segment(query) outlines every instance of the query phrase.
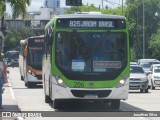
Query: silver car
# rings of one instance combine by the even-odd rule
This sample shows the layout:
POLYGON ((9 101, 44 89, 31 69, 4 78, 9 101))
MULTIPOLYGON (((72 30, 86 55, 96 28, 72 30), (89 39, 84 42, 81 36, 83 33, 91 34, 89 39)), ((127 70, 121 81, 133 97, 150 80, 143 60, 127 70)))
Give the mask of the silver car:
POLYGON ((129 89, 132 90, 140 90, 140 92, 143 92, 148 93, 148 80, 146 75, 142 67, 138 65, 131 65, 130 68, 130 78, 129 89))
POLYGON ((144 70, 146 74, 151 71, 150 70, 150 69, 153 64, 160 64, 160 61, 154 61, 150 62, 146 62, 141 64, 141 65, 144 70))

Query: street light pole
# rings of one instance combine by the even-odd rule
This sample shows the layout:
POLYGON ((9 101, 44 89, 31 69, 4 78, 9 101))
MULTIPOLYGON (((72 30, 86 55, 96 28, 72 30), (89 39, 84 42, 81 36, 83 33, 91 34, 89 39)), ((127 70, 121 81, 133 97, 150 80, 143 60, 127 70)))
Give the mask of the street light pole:
POLYGON ((145 14, 144 10, 145 10, 144 0, 143 1, 143 60, 145 57, 145 14))

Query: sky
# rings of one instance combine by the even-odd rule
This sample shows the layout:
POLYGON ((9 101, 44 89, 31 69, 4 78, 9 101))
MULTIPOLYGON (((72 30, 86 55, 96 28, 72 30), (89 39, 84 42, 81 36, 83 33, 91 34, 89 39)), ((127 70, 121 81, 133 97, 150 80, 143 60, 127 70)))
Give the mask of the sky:
MULTIPOLYGON (((33 11, 31 12, 35 11, 39 11, 39 8, 43 6, 44 6, 44 0, 32 0, 31 5, 28 7, 27 11, 29 12, 33 11)), ((117 7, 119 3, 120 5, 122 1, 123 0, 107 0, 109 1, 109 2, 106 2, 105 0, 104 0, 103 4, 104 6, 108 4, 109 7, 117 7), (111 2, 113 3, 111 4, 112 3, 108 3, 110 2, 111 2)), ((82 0, 82 3, 86 5, 88 3, 89 4, 93 4, 98 7, 100 4, 101 6, 101 1, 103 0, 82 0)), ((60 0, 60 6, 63 7, 67 7, 65 5, 65 1, 67 0, 60 0)), ((7 4, 7 10, 6 8, 7 13, 11 14, 12 13, 11 10, 10 6, 7 4)))

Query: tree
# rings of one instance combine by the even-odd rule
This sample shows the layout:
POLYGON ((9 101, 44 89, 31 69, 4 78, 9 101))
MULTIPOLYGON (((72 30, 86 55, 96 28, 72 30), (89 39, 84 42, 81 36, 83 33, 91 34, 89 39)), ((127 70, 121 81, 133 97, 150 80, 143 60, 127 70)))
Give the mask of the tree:
POLYGON ((20 40, 22 40, 32 36, 35 36, 36 35, 36 31, 35 33, 32 29, 22 29, 20 30, 6 30, 5 42, 4 51, 5 52, 8 50, 14 50, 18 48, 19 46, 20 40))
POLYGON ((118 8, 110 8, 102 10, 100 11, 104 14, 108 14, 117 15, 122 15, 122 11, 121 7, 116 7, 118 8))
POLYGON ((73 14, 77 12, 85 12, 96 11, 100 11, 99 8, 94 6, 94 4, 90 4, 92 5, 87 6, 89 5, 84 5, 80 6, 76 7, 78 6, 73 6, 69 8, 65 11, 65 14, 73 14))
MULTIPOLYGON (((12 9, 12 17, 14 18, 18 17, 18 15, 22 14, 23 18, 25 17, 27 9, 27 5, 30 5, 31 1, 32 0, 1 0, 0 3, 0 8, 1 22, 1 30, 4 34, 4 29, 5 31, 4 26, 4 17, 6 9, 6 3, 9 3, 12 9)), ((1 45, 0 48, 0 52, 1 54, 2 47, 1 45)))
POLYGON ((160 53, 159 55, 160 51, 159 53, 160 49, 160 38, 159 40, 160 36, 160 29, 158 29, 157 33, 152 35, 151 38, 151 40, 149 42, 149 48, 151 49, 151 53, 153 54, 151 54, 153 58, 159 59, 160 61, 160 53))
POLYGON ((134 46, 133 47, 135 51, 137 59, 142 58, 142 50, 143 32, 143 1, 144 1, 145 9, 145 43, 146 49, 144 50, 148 52, 146 52, 146 58, 148 58, 152 56, 151 54, 152 52, 150 48, 148 47, 149 45, 150 39, 153 33, 154 34, 155 34, 158 28, 159 20, 160 22, 160 17, 155 15, 155 13, 160 13, 160 2, 159 0, 126 0, 126 4, 127 6, 125 15, 128 21, 129 25, 130 32, 131 38, 134 42, 134 46))

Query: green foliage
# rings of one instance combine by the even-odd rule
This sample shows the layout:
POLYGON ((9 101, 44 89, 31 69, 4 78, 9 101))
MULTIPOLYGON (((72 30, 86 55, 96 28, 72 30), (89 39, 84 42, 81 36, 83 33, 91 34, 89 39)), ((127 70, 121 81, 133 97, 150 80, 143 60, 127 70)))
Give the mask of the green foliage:
POLYGON ((142 58, 142 54, 143 38, 143 1, 144 1, 145 11, 144 9, 145 15, 145 48, 146 58, 150 58, 153 56, 150 54, 154 52, 149 48, 149 42, 150 44, 152 34, 155 34, 158 28, 158 25, 160 20, 160 16, 157 16, 154 14, 159 13, 160 13, 160 2, 159 0, 126 0, 126 6, 127 4, 126 11, 125 15, 128 21, 129 25, 130 32, 131 38, 134 42, 134 49, 136 54, 136 58, 142 58))
POLYGON ((22 40, 35 35, 36 34, 32 31, 34 30, 28 29, 22 29, 20 30, 11 30, 13 31, 9 30, 6 30, 5 43, 4 52, 8 51, 6 50, 10 50, 17 49, 19 46, 20 40, 22 40))
MULTIPOLYGON (((122 15, 122 8, 120 7, 116 8, 109 8, 102 10, 101 11, 102 14, 107 14, 118 15, 122 15)), ((125 9, 124 10, 125 12, 125 9)))
MULTIPOLYGON (((94 6, 94 4, 90 4, 92 5, 85 5, 77 7, 78 6, 73 6, 69 8, 65 11, 65 14, 73 14, 77 12, 88 12, 92 11, 101 12, 103 14, 107 14, 118 15, 122 15, 122 8, 121 7, 115 8, 108 8, 108 6, 104 7, 107 9, 100 10, 100 8, 94 6)), ((124 10, 125 12, 125 9, 124 10)))
POLYGON ((95 7, 94 4, 90 4, 92 5, 87 6, 89 5, 84 5, 80 6, 76 7, 78 6, 73 6, 69 8, 65 11, 65 14, 73 14, 77 12, 85 12, 96 11, 100 11, 99 8, 95 7))
POLYGON ((152 53, 152 57, 155 58, 159 59, 160 61, 160 51, 159 53, 160 49, 160 29, 159 29, 156 34, 153 34, 149 43, 149 48, 150 48, 152 52, 150 53, 152 53))
POLYGON ((0 14, 2 17, 5 13, 6 9, 6 3, 10 4, 10 5, 12 9, 12 17, 15 18, 19 16, 21 13, 24 19, 27 10, 27 6, 29 6, 31 2, 31 0, 0 0, 0 14))

